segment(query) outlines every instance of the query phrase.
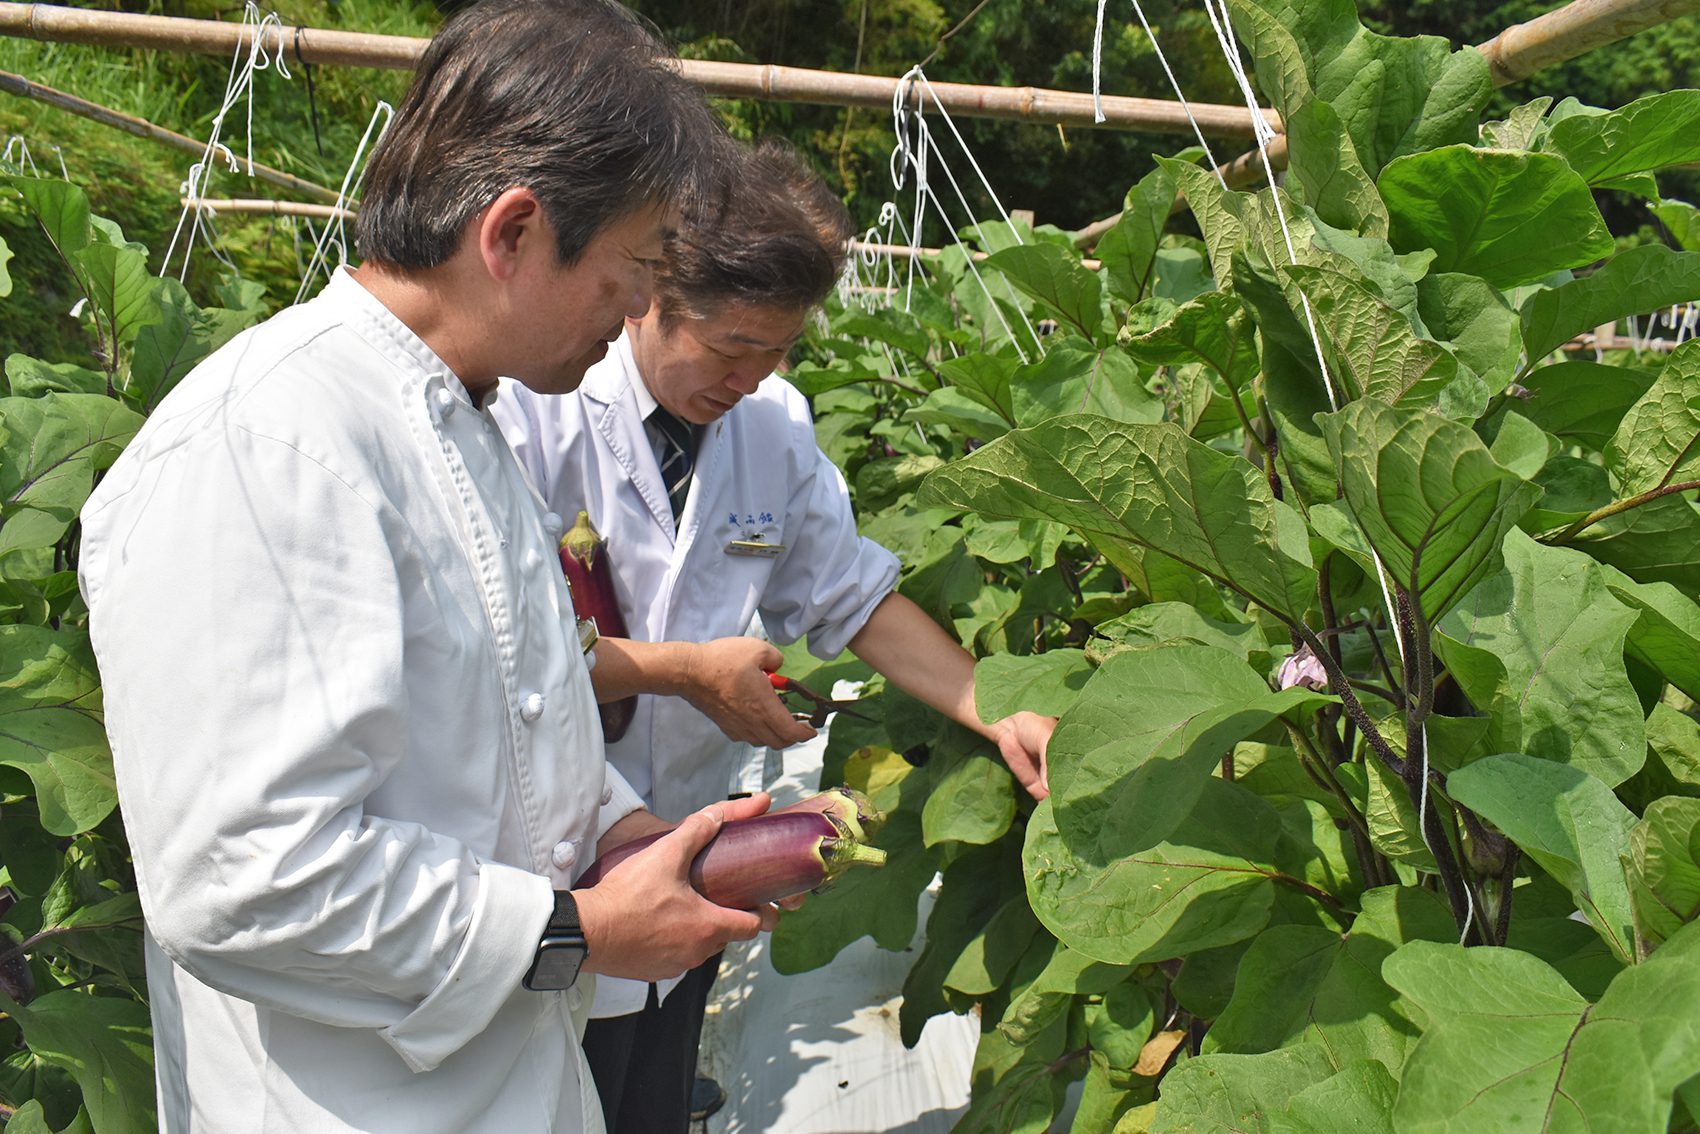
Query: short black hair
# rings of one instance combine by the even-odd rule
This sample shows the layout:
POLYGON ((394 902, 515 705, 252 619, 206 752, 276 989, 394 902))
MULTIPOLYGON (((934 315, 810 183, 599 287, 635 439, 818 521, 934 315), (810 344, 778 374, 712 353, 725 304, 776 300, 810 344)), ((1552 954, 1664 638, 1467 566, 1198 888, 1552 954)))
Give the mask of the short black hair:
POLYGON ((822 301, 836 284, 844 268, 852 227, 847 210, 832 190, 792 147, 770 139, 752 148, 729 140, 722 144, 720 187, 710 205, 693 210, 666 240, 662 264, 656 274, 656 300, 664 328, 683 318, 709 318, 730 305, 807 309, 822 301))
POLYGON ((573 264, 598 231, 646 206, 688 204, 714 170, 722 132, 699 90, 682 78, 660 38, 627 9, 611 0, 485 0, 450 17, 427 47, 411 87, 367 167, 357 222, 358 249, 363 257, 405 270, 435 267, 451 257, 469 220, 509 187, 524 186, 535 191, 555 232, 561 262, 573 264))

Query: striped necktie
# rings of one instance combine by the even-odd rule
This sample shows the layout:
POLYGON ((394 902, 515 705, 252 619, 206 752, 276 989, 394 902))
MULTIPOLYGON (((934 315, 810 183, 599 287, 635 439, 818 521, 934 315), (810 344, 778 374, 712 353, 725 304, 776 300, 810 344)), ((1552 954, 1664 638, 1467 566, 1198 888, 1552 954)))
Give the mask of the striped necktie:
POLYGON ((680 518, 687 498, 693 467, 696 442, 694 428, 658 406, 649 416, 648 421, 655 426, 656 445, 659 467, 675 521, 680 518))

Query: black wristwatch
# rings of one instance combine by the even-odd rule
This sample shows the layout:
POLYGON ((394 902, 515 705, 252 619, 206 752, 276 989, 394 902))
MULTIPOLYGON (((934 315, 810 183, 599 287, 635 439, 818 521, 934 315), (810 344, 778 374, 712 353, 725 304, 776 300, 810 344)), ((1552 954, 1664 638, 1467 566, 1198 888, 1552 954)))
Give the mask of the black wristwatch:
POLYGON ((569 891, 558 890, 554 892, 555 908, 539 944, 533 964, 522 980, 525 989, 536 991, 557 991, 570 988, 575 982, 588 954, 588 945, 580 924, 575 900, 569 891))

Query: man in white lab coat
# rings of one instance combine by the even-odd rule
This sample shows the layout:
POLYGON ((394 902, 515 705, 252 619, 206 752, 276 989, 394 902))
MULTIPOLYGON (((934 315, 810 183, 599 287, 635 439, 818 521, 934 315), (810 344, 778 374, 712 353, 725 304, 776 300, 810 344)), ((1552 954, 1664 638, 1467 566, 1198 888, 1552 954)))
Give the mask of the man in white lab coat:
MULTIPOLYGON (((605 537, 624 619, 632 637, 671 648, 613 656, 597 665, 597 692, 604 702, 630 692, 673 692, 682 696, 642 696, 626 736, 609 746, 609 759, 663 819, 677 819, 724 797, 743 742, 781 747, 815 735, 792 719, 765 678, 782 657, 771 643, 743 635, 757 614, 777 642, 808 638, 811 652, 828 660, 848 648, 915 697, 996 742, 1016 777, 1036 796, 1044 795, 1043 754, 1055 721, 1025 712, 987 726, 975 712, 973 659, 916 605, 895 592, 899 566, 893 554, 857 534, 843 477, 819 449, 805 398, 774 371, 803 332, 805 321, 838 279, 851 227, 843 206, 797 156, 770 144, 747 154, 722 212, 682 223, 668 241, 652 307, 634 319, 575 394, 557 397, 506 386, 495 415, 549 506, 567 518, 584 509, 605 537)), ((685 977, 683 985, 602 982, 585 1048, 615 1134, 683 1134, 703 1011, 717 959, 685 977)))
POLYGON ((629 315, 647 310, 664 228, 718 151, 713 118, 627 11, 605 0, 493 0, 448 21, 369 166, 359 221, 362 267, 338 273, 319 296, 232 340, 166 397, 86 505, 80 563, 118 780, 144 911, 161 1125, 168 1134, 598 1134, 604 1127, 578 1044, 595 974, 651 980, 673 976, 772 924, 774 913, 721 910, 690 889, 687 865, 725 819, 760 812, 764 799, 699 811, 590 891, 570 887, 598 852, 665 827, 605 761, 589 675, 553 550, 562 525, 537 502, 488 412, 499 374, 551 395, 572 391, 629 315))

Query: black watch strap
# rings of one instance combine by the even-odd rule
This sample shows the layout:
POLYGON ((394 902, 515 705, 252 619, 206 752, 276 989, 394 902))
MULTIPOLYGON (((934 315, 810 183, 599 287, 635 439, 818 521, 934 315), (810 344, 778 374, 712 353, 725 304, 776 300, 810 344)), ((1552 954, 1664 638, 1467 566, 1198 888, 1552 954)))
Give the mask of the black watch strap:
POLYGON ((522 981, 525 988, 534 991, 558 991, 572 987, 588 954, 588 944, 583 934, 575 899, 569 891, 557 890, 554 894, 554 911, 547 925, 532 964, 522 981))

